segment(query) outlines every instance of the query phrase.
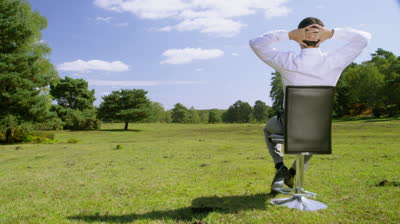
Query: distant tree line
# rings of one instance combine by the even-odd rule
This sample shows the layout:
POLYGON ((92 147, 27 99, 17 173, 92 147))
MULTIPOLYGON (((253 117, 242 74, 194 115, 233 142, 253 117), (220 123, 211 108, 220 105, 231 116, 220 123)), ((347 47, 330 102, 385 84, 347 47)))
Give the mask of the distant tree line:
POLYGON ((175 104, 174 108, 164 113, 167 118, 159 120, 158 121, 170 123, 248 123, 263 122, 267 121, 271 114, 272 109, 263 102, 259 100, 254 103, 256 104, 252 107, 249 103, 238 100, 226 110, 217 109, 205 110, 197 110, 193 107, 189 108, 189 109, 183 105, 179 103, 175 104))
MULTIPOLYGON (((127 113, 118 108, 120 108, 127 104, 122 103, 119 97, 115 97, 115 93, 126 92, 136 92, 147 93, 143 90, 139 89, 127 90, 115 91, 111 94, 103 97, 103 101, 98 109, 97 117, 104 122, 125 123, 125 128, 126 130, 129 122, 136 123, 136 122, 153 123, 226 123, 247 123, 266 122, 272 115, 272 108, 268 106, 263 102, 259 100, 255 102, 255 104, 252 108, 249 103, 241 101, 240 100, 236 102, 226 110, 220 109, 200 110, 196 110, 193 106, 189 108, 180 103, 175 104, 173 109, 167 110, 158 102, 152 102, 147 99, 146 102, 141 109, 135 109, 137 114, 129 114, 125 117, 121 116, 127 113), (140 113, 144 117, 137 117, 140 113)), ((139 107, 129 106, 125 108, 137 108, 139 107)), ((144 99, 142 96, 138 98, 144 99)))
MULTIPOLYGON (((391 52, 378 48, 375 53, 371 55, 371 59, 360 64, 353 63, 344 70, 337 84, 335 92, 334 117, 338 118, 347 117, 394 117, 400 115, 400 57, 395 55, 391 52)), ((274 72, 272 78, 270 96, 274 102, 272 106, 274 113, 282 107, 283 99, 283 92, 280 73, 274 72)))

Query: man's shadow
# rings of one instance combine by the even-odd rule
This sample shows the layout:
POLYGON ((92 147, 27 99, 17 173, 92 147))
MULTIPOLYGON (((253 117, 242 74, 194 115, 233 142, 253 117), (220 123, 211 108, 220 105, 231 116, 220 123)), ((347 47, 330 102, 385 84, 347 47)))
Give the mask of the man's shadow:
POLYGON ((84 221, 89 222, 105 222, 128 223, 137 220, 169 220, 182 221, 201 220, 211 212, 228 213, 236 213, 242 210, 252 210, 254 209, 265 210, 269 204, 268 201, 276 195, 270 194, 256 194, 254 195, 218 197, 219 196, 207 197, 200 197, 193 200, 191 207, 180 208, 172 210, 154 211, 142 214, 138 214, 134 213, 126 215, 101 215, 98 213, 91 215, 79 215, 66 217, 67 219, 84 221))

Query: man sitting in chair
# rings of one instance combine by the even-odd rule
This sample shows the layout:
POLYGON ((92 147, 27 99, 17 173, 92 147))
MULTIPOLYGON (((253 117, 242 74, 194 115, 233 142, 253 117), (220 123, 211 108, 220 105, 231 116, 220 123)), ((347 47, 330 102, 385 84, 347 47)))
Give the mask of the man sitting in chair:
MULTIPOLYGON (((323 23, 319 18, 309 17, 304 19, 299 23, 298 28, 290 32, 282 30, 268 32, 260 37, 250 40, 250 46, 258 57, 263 61, 281 74, 282 79, 283 89, 288 85, 297 86, 301 85, 308 86, 335 86, 342 72, 362 51, 367 45, 370 38, 369 33, 348 28, 339 28, 331 29, 325 28, 323 23), (287 41, 290 40, 296 41, 301 47, 300 55, 293 52, 283 52, 275 50, 271 45, 277 42, 287 41), (321 52, 319 46, 328 39, 338 40, 342 40, 347 43, 340 48, 329 52, 321 52)), ((296 173, 295 161, 290 169, 285 166, 281 149, 281 144, 277 144, 271 141, 270 135, 277 134, 283 134, 284 130, 284 121, 281 116, 273 116, 267 123, 264 129, 266 143, 270 154, 275 164, 276 173, 271 186, 271 190, 276 193, 275 189, 283 187, 284 183, 291 188, 293 188, 294 177, 296 173)), ((307 155, 306 154, 305 159, 305 170, 312 155, 307 155)))

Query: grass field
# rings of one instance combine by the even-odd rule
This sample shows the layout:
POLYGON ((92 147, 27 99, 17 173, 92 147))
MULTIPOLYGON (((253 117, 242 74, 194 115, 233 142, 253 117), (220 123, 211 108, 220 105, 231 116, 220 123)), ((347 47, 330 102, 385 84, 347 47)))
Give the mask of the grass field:
MULTIPOLYGON (((400 223, 400 120, 365 120, 361 121, 336 121, 333 125, 333 155, 314 155, 305 177, 305 189, 317 193, 317 200, 327 203, 328 209, 312 212, 304 212, 271 205, 270 183, 275 171, 265 146, 261 124, 186 124, 130 124, 131 131, 122 131, 123 124, 105 124, 101 131, 61 131, 56 133, 57 143, 49 144, 0 145, 0 224, 35 223, 207 223, 246 223, 250 224, 279 223, 400 223)), ((295 158, 289 155, 285 160, 291 163, 295 158)))

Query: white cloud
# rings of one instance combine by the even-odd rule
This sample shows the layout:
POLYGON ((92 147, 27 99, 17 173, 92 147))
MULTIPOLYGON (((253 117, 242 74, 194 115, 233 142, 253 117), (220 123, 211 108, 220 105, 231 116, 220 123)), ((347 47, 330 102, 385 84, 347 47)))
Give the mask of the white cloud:
POLYGON ((189 31, 198 30, 202 33, 206 33, 215 34, 218 36, 227 37, 231 37, 236 35, 240 33, 240 30, 246 25, 234 21, 230 19, 226 19, 221 17, 201 17, 203 18, 187 19, 176 25, 174 28, 179 31, 189 31))
POLYGON ((118 27, 124 27, 130 25, 126 22, 116 22, 113 17, 97 17, 93 20, 97 21, 98 25, 100 23, 105 23, 118 27), (115 22, 112 22, 113 21, 115 22))
POLYGON ((282 6, 284 7, 278 7, 265 9, 265 16, 268 18, 283 16, 287 16, 291 11, 289 8, 282 6))
POLYGON ((231 54, 233 55, 231 56, 239 56, 239 54, 235 52, 231 54))
POLYGON ((96 17, 97 22, 98 21, 105 22, 109 23, 112 19, 112 17, 96 17))
POLYGON ((163 55, 166 59, 162 61, 161 60, 161 64, 184 64, 192 62, 194 60, 206 60, 221 57, 225 54, 224 53, 223 51, 218 49, 211 49, 191 48, 186 48, 182 49, 169 49, 164 52, 163 55))
POLYGON ((63 63, 57 66, 58 70, 63 71, 88 72, 94 70, 103 71, 116 72, 120 72, 129 71, 129 66, 120 61, 106 62, 108 61, 94 60, 85 61, 79 59, 79 60, 68 62, 63 63))
POLYGON ((167 26, 160 28, 159 31, 165 32, 169 32, 173 30, 173 27, 169 26, 167 26))
POLYGON ((99 86, 149 86, 168 85, 176 85, 195 84, 205 84, 205 82, 199 81, 124 81, 104 80, 88 80, 88 81, 90 85, 99 86))
POLYGON ((180 0, 95 0, 94 3, 98 7, 114 11, 121 12, 129 12, 135 14, 141 18, 148 19, 158 19, 167 18, 175 15, 185 8, 187 4, 180 0))
POLYGON ((94 0, 94 4, 101 8, 118 12, 129 12, 143 19, 165 19, 167 18, 177 20, 178 22, 159 29, 162 31, 169 31, 173 30, 182 31, 199 31, 203 33, 208 33, 226 37, 230 37, 238 34, 246 25, 238 21, 238 17, 252 15, 261 10, 267 18, 289 15, 291 10, 286 6, 288 0, 237 0, 233 1, 223 0, 94 0))

